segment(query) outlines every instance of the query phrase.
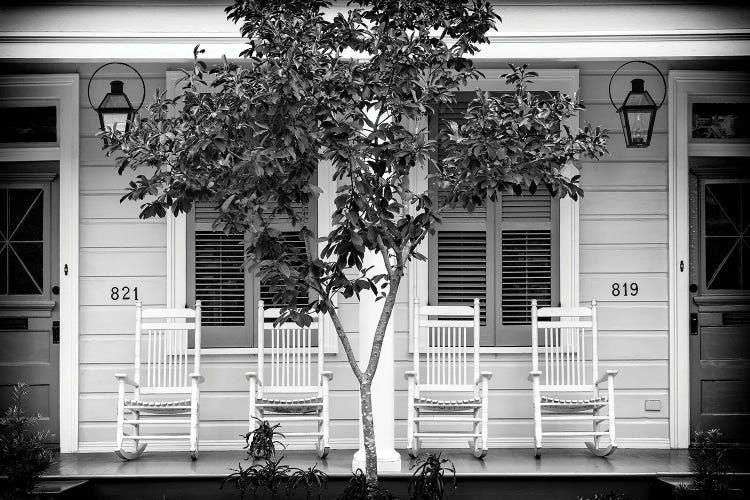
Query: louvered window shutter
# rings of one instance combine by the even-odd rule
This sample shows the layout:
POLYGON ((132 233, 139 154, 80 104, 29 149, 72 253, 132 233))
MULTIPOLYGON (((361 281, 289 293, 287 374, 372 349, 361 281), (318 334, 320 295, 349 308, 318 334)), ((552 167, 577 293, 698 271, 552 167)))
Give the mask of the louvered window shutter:
MULTIPOLYGON (((195 207, 188 229, 188 300, 191 305, 196 300, 202 300, 204 346, 209 348, 226 347, 253 347, 255 343, 254 335, 257 300, 262 299, 271 307, 282 305, 273 303, 273 289, 241 269, 245 259, 245 236, 238 234, 225 234, 212 228, 216 215, 216 204, 211 202, 198 202, 195 207)), ((282 232, 282 236, 304 251, 304 243, 298 236, 299 228, 292 227, 290 218, 279 215, 273 221, 274 227, 282 232)), ((304 211, 304 217, 312 222, 311 229, 315 231, 315 208, 304 211)))
MULTIPOLYGON (((533 196, 525 192, 523 196, 504 195, 498 203, 490 202, 470 214, 460 207, 443 213, 442 222, 428 241, 429 304, 436 305, 469 304, 477 296, 481 301, 481 344, 488 346, 529 346, 530 301, 535 298, 543 305, 557 304, 559 287, 558 203, 542 188, 533 196)), ((469 102, 476 96, 475 92, 460 92, 452 109, 441 109, 437 119, 429 121, 431 138, 436 138, 443 119, 459 121, 469 102)), ((430 186, 441 202, 444 195, 438 186, 430 186)), ((437 161, 442 156, 438 150, 437 161)))
POLYGON ((224 347, 250 347, 254 345, 252 335, 254 309, 252 305, 253 287, 242 268, 245 258, 244 234, 227 234, 214 230, 212 226, 216 216, 215 202, 197 202, 194 208, 192 220, 188 225, 188 300, 191 307, 197 299, 202 301, 203 346, 211 348, 224 347))
POLYGON ((540 307, 554 305, 559 302, 559 248, 558 231, 559 223, 557 207, 559 203, 549 195, 545 188, 532 195, 525 193, 521 196, 504 195, 499 204, 498 222, 495 235, 499 250, 496 259, 495 276, 497 324, 495 335, 495 345, 512 346, 527 346, 529 342, 530 304, 532 299, 536 299, 540 307))
MULTIPOLYGON (((488 315, 487 304, 494 303, 494 288, 488 278, 492 273, 491 260, 487 257, 492 255, 494 250, 494 241, 488 230, 494 222, 494 214, 485 205, 470 213, 460 207, 443 211, 442 221, 428 241, 429 302, 433 305, 462 305, 471 304, 474 298, 480 298, 480 315, 483 343, 491 337, 494 330, 492 313, 488 315)), ((444 127, 444 120, 460 121, 469 103, 477 95, 473 92, 459 92, 456 96, 457 102, 449 107, 441 107, 437 117, 429 122, 431 138, 437 138, 439 127, 444 127)), ((437 194, 438 201, 442 204, 445 194, 438 185, 431 185, 433 195, 437 194)), ((443 154, 439 149, 436 157, 439 162, 443 154)))

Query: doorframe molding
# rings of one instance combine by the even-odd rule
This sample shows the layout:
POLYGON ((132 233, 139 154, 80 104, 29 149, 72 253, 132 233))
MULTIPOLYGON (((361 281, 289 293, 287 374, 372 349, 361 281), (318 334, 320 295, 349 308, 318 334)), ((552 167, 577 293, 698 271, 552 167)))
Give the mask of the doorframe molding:
POLYGON ((711 156, 750 156, 750 145, 701 145, 697 148, 689 143, 690 129, 690 107, 691 99, 702 96, 716 96, 720 98, 730 96, 747 96, 750 92, 750 74, 744 73, 701 71, 670 71, 668 84, 669 162, 668 186, 669 198, 668 204, 669 278, 669 385, 670 443, 673 448, 686 448, 690 442, 690 401, 689 296, 689 178, 688 157, 704 155, 711 156), (680 270, 680 263, 684 263, 683 271, 680 270))
POLYGON ((79 273, 78 269, 79 255, 79 74, 74 74, 18 75, 0 76, 0 95, 3 101, 27 100, 31 97, 53 100, 57 107, 58 144, 54 146, 0 148, 0 161, 42 161, 59 160, 60 184, 59 229, 60 233, 59 250, 60 285, 64 293, 60 294, 59 395, 60 399, 59 432, 61 452, 78 452, 78 369, 79 273), (66 263, 69 271, 67 276, 64 271, 66 263))

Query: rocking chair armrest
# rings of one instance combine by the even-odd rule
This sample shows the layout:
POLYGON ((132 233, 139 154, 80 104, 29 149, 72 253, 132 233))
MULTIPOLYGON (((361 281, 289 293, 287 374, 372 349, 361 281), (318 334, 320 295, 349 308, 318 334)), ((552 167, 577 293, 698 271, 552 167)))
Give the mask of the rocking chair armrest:
POLYGON ((125 374, 123 373, 116 373, 114 376, 119 382, 127 384, 135 388, 139 388, 139 384, 134 381, 125 374))
POLYGON ((418 384, 418 379, 417 374, 414 370, 409 370, 404 373, 404 375, 406 380, 411 384, 412 382, 416 384, 418 384))
POLYGON ((528 379, 530 381, 538 380, 541 376, 542 372, 539 370, 533 370, 529 372, 528 379))
POLYGON ((333 372, 328 370, 325 370, 321 372, 321 382, 320 380, 321 384, 325 378, 326 380, 330 382, 333 378, 333 372))
POLYGON ((262 381, 261 380, 258 376, 256 372, 246 372, 245 375, 246 379, 249 381, 252 379, 256 380, 255 381, 258 386, 262 385, 262 381))
POLYGON ((609 380, 611 377, 612 379, 618 374, 618 370, 607 370, 605 374, 603 374, 600 378, 595 381, 595 385, 598 385, 604 382, 609 380))
POLYGON ((477 381, 476 380, 476 385, 478 385, 489 382, 493 375, 493 372, 489 371, 482 371, 477 381))
POLYGON ((204 383, 205 379, 200 373, 190 373, 189 376, 191 379, 197 381, 198 384, 204 383))

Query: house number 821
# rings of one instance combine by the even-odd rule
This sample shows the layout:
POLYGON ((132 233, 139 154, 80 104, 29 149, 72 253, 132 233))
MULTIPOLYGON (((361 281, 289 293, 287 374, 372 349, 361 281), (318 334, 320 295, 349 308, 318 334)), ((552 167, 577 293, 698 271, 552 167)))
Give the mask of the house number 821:
POLYGON ((634 296, 638 295, 639 287, 637 283, 633 282, 629 283, 626 282, 622 283, 613 283, 611 291, 612 296, 616 297, 623 296, 634 296))
POLYGON ((138 288, 136 287, 131 288, 127 286, 121 287, 112 287, 110 296, 113 301, 122 300, 138 300, 138 288))

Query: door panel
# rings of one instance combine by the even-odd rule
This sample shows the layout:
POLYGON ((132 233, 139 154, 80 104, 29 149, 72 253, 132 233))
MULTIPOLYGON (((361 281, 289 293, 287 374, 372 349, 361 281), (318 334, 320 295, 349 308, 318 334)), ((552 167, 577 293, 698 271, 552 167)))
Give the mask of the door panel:
POLYGON ((746 159, 703 159, 691 165, 691 245, 691 312, 697 320, 697 327, 690 332, 691 426, 692 430, 720 428, 728 444, 750 445, 750 399, 746 395, 750 386, 750 176, 744 166, 746 159))
POLYGON ((12 385, 22 380, 30 386, 27 402, 27 410, 41 413, 45 427, 53 433, 51 443, 59 443, 59 346, 53 337, 53 325, 59 318, 57 299, 59 291, 56 280, 58 275, 59 233, 56 216, 58 203, 57 162, 29 163, 0 163, 0 347, 0 410, 5 411, 12 393, 12 385))

